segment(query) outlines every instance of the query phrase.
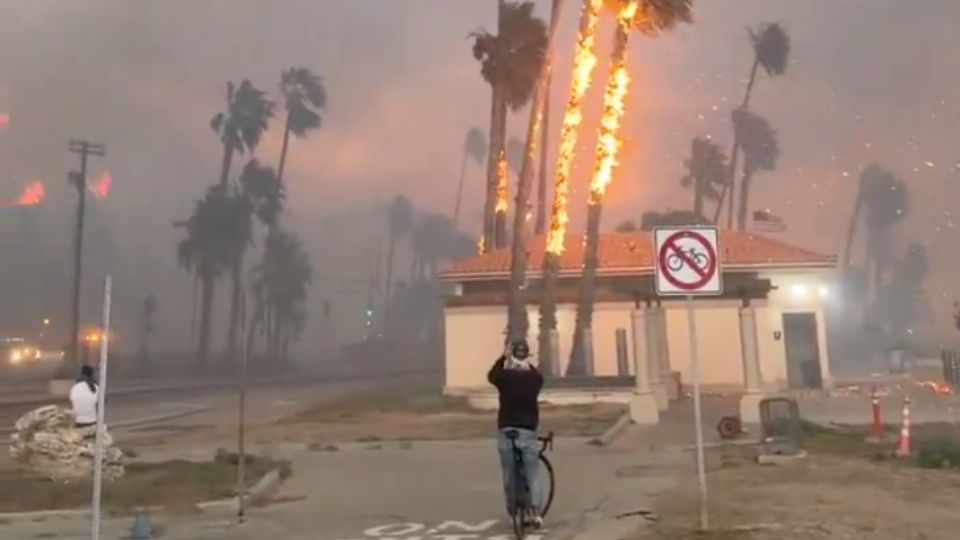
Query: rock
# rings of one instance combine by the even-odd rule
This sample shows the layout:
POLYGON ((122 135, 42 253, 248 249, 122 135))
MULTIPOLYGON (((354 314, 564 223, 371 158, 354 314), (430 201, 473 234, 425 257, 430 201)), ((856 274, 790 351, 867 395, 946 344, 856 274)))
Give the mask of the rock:
MULTIPOLYGON (((28 412, 15 422, 15 431, 11 436, 9 450, 12 458, 23 467, 35 474, 60 482, 67 482, 92 476, 95 447, 95 440, 92 429, 78 429, 74 427, 74 419, 72 413, 54 405, 48 405, 28 412)), ((123 452, 114 446, 112 437, 105 430, 103 442, 103 476, 107 481, 122 478, 125 472, 123 452)))

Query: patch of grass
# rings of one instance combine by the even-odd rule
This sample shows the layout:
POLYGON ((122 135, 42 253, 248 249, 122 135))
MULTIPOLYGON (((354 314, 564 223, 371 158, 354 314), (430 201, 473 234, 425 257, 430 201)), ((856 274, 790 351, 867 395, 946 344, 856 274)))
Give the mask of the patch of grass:
POLYGON ((841 430, 831 428, 810 422, 803 421, 801 425, 804 436, 803 445, 809 452, 842 456, 849 456, 866 455, 876 451, 876 447, 866 442, 866 433, 855 430, 841 430))
POLYGON ((916 463, 919 467, 931 469, 960 469, 960 445, 956 441, 949 438, 938 438, 925 441, 920 443, 916 453, 916 463))
MULTIPOLYGON (((181 459, 158 463, 135 463, 127 465, 123 479, 103 484, 103 506, 108 513, 122 513, 138 507, 161 506, 173 509, 187 509, 197 502, 233 497, 236 490, 236 466, 222 459, 205 462, 192 462, 181 459)), ((66 484, 55 483, 20 470, 0 471, 0 512, 17 512, 79 508, 90 503, 91 482, 87 480, 66 484)), ((270 470, 289 468, 289 464, 257 456, 247 463, 246 481, 249 488, 270 470)))

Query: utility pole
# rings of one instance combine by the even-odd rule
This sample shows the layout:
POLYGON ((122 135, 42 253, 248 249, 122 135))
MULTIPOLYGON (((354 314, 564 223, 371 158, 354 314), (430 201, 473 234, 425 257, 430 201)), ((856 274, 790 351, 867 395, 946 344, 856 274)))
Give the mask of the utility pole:
POLYGON ((67 361, 71 363, 70 367, 75 368, 79 361, 80 292, 82 269, 82 252, 85 206, 87 186, 87 162, 90 155, 100 157, 105 156, 105 146, 101 144, 96 144, 83 140, 69 140, 69 151, 80 155, 80 171, 70 171, 68 175, 68 183, 72 185, 77 189, 78 199, 74 245, 74 262, 71 321, 71 330, 69 356, 67 361))

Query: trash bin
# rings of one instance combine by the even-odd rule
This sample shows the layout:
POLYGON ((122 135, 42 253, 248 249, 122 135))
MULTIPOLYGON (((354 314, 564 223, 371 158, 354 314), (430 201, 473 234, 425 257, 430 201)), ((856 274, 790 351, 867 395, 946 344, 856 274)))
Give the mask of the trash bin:
POLYGON ((795 400, 787 398, 770 398, 762 400, 759 404, 763 437, 766 452, 772 454, 793 454, 799 451, 801 443, 802 432, 798 405, 795 400))

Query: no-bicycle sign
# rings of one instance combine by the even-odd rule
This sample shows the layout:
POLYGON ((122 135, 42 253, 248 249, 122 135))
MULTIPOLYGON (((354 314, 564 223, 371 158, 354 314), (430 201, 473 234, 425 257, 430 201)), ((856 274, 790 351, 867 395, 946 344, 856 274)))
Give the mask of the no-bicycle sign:
POLYGON ((720 261, 719 230, 713 227, 690 227, 676 228, 667 227, 655 229, 655 280, 657 293, 662 296, 706 296, 722 294, 722 276, 720 261))

